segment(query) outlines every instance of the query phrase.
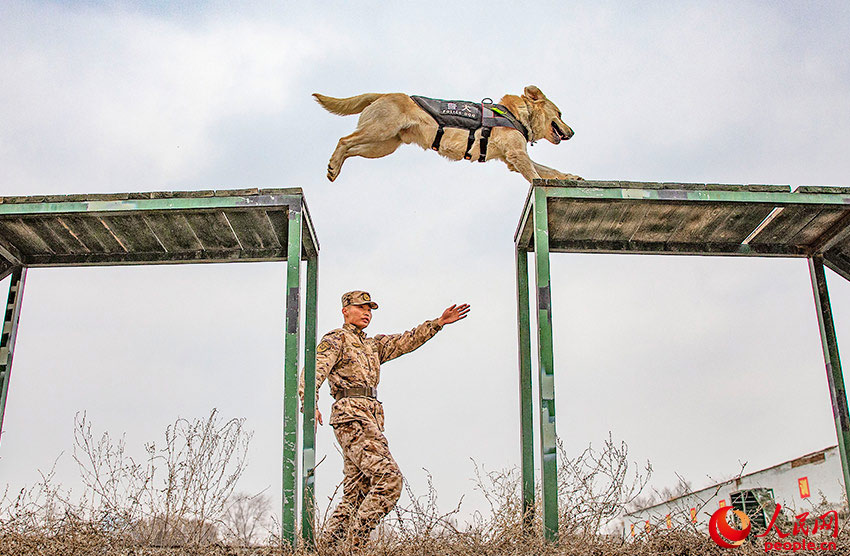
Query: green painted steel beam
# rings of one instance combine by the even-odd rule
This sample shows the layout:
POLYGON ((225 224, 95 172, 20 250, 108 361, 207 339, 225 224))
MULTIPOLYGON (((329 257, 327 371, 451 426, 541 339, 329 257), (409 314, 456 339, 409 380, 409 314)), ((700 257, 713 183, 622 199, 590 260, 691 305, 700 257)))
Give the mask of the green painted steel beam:
POLYGON ((22 302, 27 269, 23 267, 16 267, 12 273, 2 327, 0 331, 0 439, 2 439, 2 429, 11 374, 12 362, 22 302))
POLYGON ((528 267, 528 256, 525 251, 516 250, 517 291, 517 309, 520 419, 520 438, 523 522, 525 529, 529 530, 534 518, 535 495, 534 488, 533 411, 530 330, 530 321, 528 267))
MULTIPOLYGON (((665 182, 655 182, 620 180, 613 181, 605 180, 568 180, 546 179, 534 179, 532 185, 540 187, 583 187, 629 189, 662 189, 685 190, 732 191, 773 192, 791 192, 791 185, 759 184, 731 184, 709 183, 665 182)), ((826 187, 820 186, 799 186, 796 191, 807 193, 850 193, 848 189, 831 186, 826 187)))
POLYGON ((542 500, 544 535, 548 541, 558 542, 557 455, 556 440, 552 316, 550 278, 547 200, 545 191, 541 188, 534 188, 534 241, 538 342, 538 370, 539 374, 538 387, 540 418, 540 450, 542 465, 542 500))
POLYGON ((316 447, 315 443, 316 433, 315 411, 316 407, 315 387, 316 349, 317 332, 316 328, 318 291, 318 257, 310 257, 307 263, 306 306, 304 353, 304 375, 305 383, 304 394, 302 467, 303 471, 302 490, 302 537, 306 547, 311 548, 315 547, 315 477, 316 447))
POLYGON ((301 203, 289 206, 288 217, 288 238, 286 313, 284 388, 283 437, 281 538, 284 543, 296 547, 296 514, 298 461, 297 457, 298 439, 298 394, 300 311, 300 266, 302 218, 301 203))
POLYGON ((850 417, 837 340, 824 270, 822 257, 816 256, 809 259, 809 267, 812 283, 824 358, 831 401, 845 488, 849 501, 850 499, 850 461, 848 457, 850 453, 850 417))
POLYGON ((90 215, 132 211, 162 211, 241 208, 295 206, 301 204, 302 196, 287 194, 269 194, 265 195, 190 197, 146 199, 69 201, 62 202, 0 203, 0 216, 48 215, 86 213, 90 215))
POLYGON ((602 187, 594 187, 594 182, 581 182, 583 186, 573 187, 538 186, 534 190, 542 190, 547 198, 599 199, 656 201, 689 203, 696 202, 746 203, 774 205, 778 207, 789 205, 815 205, 841 207, 850 205, 850 189, 847 194, 831 193, 798 193, 774 191, 711 190, 663 188, 657 189, 643 189, 636 187, 621 188, 616 186, 602 187))
POLYGON ((286 260, 289 254, 287 247, 279 248, 249 249, 236 248, 228 249, 183 251, 171 252, 152 252, 144 251, 123 253, 119 254, 113 253, 65 254, 32 255, 27 258, 27 266, 36 268, 89 266, 113 266, 159 264, 180 264, 281 261, 286 260))

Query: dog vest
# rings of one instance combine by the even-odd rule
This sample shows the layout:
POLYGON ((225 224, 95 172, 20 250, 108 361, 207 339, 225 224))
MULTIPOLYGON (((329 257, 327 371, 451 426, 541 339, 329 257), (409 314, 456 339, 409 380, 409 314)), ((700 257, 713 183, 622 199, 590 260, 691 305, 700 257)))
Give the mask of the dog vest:
POLYGON ((479 163, 485 161, 490 132, 493 127, 509 127, 521 131, 527 142, 529 138, 527 129, 505 106, 486 101, 491 99, 485 99, 480 103, 467 101, 434 99, 420 96, 409 97, 421 108, 434 118, 438 125, 438 130, 431 147, 435 151, 439 149, 440 143, 446 127, 466 129, 469 134, 464 159, 471 160, 470 152, 474 142, 474 133, 481 128, 479 163))

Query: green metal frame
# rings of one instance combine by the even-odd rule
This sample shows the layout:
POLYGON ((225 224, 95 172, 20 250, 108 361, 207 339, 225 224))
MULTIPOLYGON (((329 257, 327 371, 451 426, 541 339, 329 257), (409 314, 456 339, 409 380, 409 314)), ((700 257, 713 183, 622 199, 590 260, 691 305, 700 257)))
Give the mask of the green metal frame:
POLYGON ((289 253, 287 259, 287 306, 285 351, 284 392, 283 463, 282 538, 293 546, 297 545, 297 521, 296 510, 298 469, 297 446, 302 445, 301 536, 306 546, 314 547, 315 509, 314 485, 316 424, 315 419, 315 363, 318 273, 318 257, 308 255, 304 355, 305 386, 302 431, 302 443, 298 442, 298 378, 300 335, 300 307, 302 204, 289 206, 289 253))
POLYGON ((19 266, 14 268, 12 272, 2 328, 0 332, 0 440, 2 440, 2 429, 9 386, 14 349, 23 296, 26 274, 26 267, 19 266))
POLYGON ((301 520, 302 526, 302 537, 306 546, 311 547, 315 544, 314 532, 315 528, 315 499, 314 476, 316 461, 316 432, 315 411, 316 407, 315 368, 315 355, 317 335, 316 323, 317 319, 318 263, 318 257, 310 257, 307 263, 307 291, 305 337, 304 345, 305 355, 304 373, 305 377, 303 428, 303 457, 302 514, 301 520))
POLYGON ((286 193, 276 194, 255 195, 250 198, 237 195, 232 195, 201 197, 175 197, 150 199, 102 200, 8 203, 0 204, 0 215, 9 215, 64 214, 85 213, 89 214, 133 211, 194 210, 233 208, 268 207, 279 206, 297 202, 302 197, 286 193))
POLYGON ((848 466, 850 450, 850 419, 848 415, 848 406, 837 340, 824 270, 823 260, 822 256, 814 256, 808 260, 821 339, 836 431, 845 487, 845 491, 850 501, 850 470, 848 466))
POLYGON ((534 224, 535 262, 538 344, 538 393, 540 417, 540 440, 543 523, 545 537, 551 541, 558 541, 557 458, 555 419, 554 370, 549 253, 548 218, 545 192, 539 189, 534 192, 533 220, 534 224))
POLYGON ((520 412, 520 431, 522 482, 522 507, 524 522, 527 528, 534 520, 534 495, 533 420, 532 382, 528 274, 528 257, 526 252, 522 250, 516 250, 517 283, 517 315, 519 327, 518 336, 520 412))
POLYGON ((823 254, 850 236, 850 216, 843 217, 821 236, 820 240, 807 247, 788 245, 751 246, 743 243, 737 247, 695 243, 674 245, 642 243, 631 241, 551 240, 548 213, 548 198, 600 199, 678 203, 766 204, 777 207, 795 205, 841 208, 850 204, 848 188, 824 187, 800 187, 793 194, 787 186, 749 186, 604 182, 562 182, 554 180, 536 180, 530 189, 516 233, 517 313, 519 366, 520 422, 520 443, 522 467, 522 507, 526 518, 532 516, 535 505, 531 377, 531 358, 527 251, 534 251, 534 273, 536 281, 538 353, 538 402, 540 414, 539 440, 542 459, 541 471, 543 523, 545 538, 556 543, 558 539, 557 463, 556 440, 551 290, 549 263, 550 252, 568 252, 723 255, 804 257, 808 259, 834 416, 846 493, 850 497, 850 417, 824 271, 824 264, 849 281, 850 272, 824 259, 823 254))
POLYGON ((288 245, 286 289, 286 324, 285 347, 284 391, 283 445, 282 470, 282 539, 290 540, 294 546, 296 537, 296 512, 298 461, 297 457, 298 441, 298 373, 300 338, 300 303, 301 225, 302 212, 300 202, 290 205, 288 213, 288 245))
POLYGON ((125 194, 111 194, 99 196, 67 196, 0 199, 0 217, 30 216, 59 217, 76 214, 99 215, 133 212, 155 212, 286 207, 288 211, 287 242, 285 249, 257 249, 246 256, 230 250, 158 254, 132 252, 117 258, 111 254, 54 256, 25 256, 7 240, 0 236, 0 257, 15 266, 0 272, 0 279, 12 274, 0 345, 0 435, 8 392, 12 359, 27 267, 135 264, 180 264, 200 262, 233 262, 282 260, 285 252, 287 266, 285 336, 282 487, 282 542, 295 548, 298 543, 298 516, 296 511, 298 499, 298 375, 300 340, 301 260, 307 258, 307 292, 304 347, 306 388, 305 403, 308 407, 303 420, 303 460, 304 472, 302 492, 302 536, 308 547, 313 545, 313 528, 315 445, 315 358, 318 272, 318 244, 300 189, 125 194))

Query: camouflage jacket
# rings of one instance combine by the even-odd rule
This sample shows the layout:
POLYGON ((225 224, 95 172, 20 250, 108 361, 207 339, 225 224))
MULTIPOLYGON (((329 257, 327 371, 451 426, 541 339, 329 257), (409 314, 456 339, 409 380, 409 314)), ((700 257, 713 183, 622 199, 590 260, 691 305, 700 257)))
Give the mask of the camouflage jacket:
MULTIPOLYGON (((443 327, 435 320, 428 321, 405 333, 369 337, 355 326, 347 324, 326 334, 316 348, 316 401, 320 387, 327 378, 333 397, 342 389, 358 387, 377 387, 380 379, 380 364, 415 350, 435 335, 443 327)), ((384 416, 381 403, 374 398, 362 397, 345 397, 333 403, 330 422, 331 426, 355 420, 364 420, 376 422, 382 431, 384 427, 384 416)), ((304 376, 302 371, 299 383, 299 395, 303 409, 304 376)))

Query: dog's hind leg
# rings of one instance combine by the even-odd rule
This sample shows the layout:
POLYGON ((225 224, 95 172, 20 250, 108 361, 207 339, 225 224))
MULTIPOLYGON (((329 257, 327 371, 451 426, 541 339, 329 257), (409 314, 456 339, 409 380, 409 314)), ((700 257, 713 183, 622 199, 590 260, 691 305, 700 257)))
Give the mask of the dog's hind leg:
POLYGON ((364 109, 359 119, 357 129, 351 134, 340 139, 336 148, 329 161, 327 177, 330 181, 334 181, 338 176, 345 160, 351 156, 359 156, 369 158, 378 158, 392 154, 401 143, 400 133, 407 124, 403 108, 404 102, 415 105, 406 95, 398 94, 383 95, 364 109))
POLYGON ((332 183, 339 174, 342 166, 345 160, 349 156, 349 150, 353 147, 357 146, 363 138, 363 131, 358 130, 353 133, 340 139, 329 161, 328 168, 327 177, 332 183))
POLYGON ((327 177, 330 181, 334 181, 339 174, 344 161, 351 156, 359 156, 367 158, 378 158, 386 156, 394 152, 401 144, 401 140, 398 136, 382 140, 369 140, 368 135, 359 130, 350 135, 340 139, 336 148, 329 161, 327 177))
POLYGON ((401 139, 397 137, 380 142, 358 145, 349 149, 347 157, 356 156, 360 156, 366 158, 380 158, 393 153, 402 143, 401 139))
POLYGON ((332 183, 339 174, 343 163, 347 157, 347 153, 350 148, 348 142, 354 134, 353 134, 340 139, 329 161, 327 169, 327 177, 332 183))

